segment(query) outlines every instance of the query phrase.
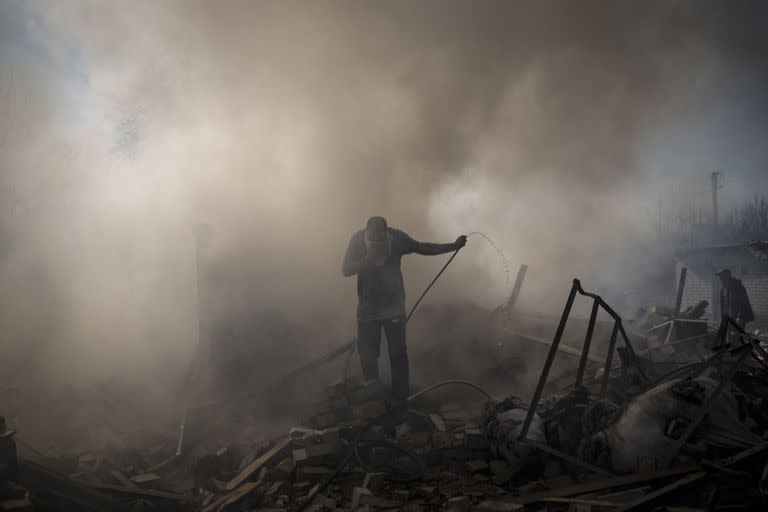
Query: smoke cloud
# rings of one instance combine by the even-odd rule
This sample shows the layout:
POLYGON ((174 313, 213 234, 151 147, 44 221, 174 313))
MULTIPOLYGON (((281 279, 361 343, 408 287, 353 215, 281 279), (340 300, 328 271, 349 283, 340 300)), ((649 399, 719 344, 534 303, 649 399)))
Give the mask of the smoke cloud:
MULTIPOLYGON (((166 387, 179 380, 195 353, 199 303, 211 323, 236 322, 270 311, 306 326, 302 341, 263 335, 243 342, 266 354, 285 343, 295 352, 284 364, 297 363, 354 333, 354 283, 339 273, 348 238, 372 215, 381 215, 419 240, 448 242, 463 233, 482 231, 502 249, 513 275, 521 262, 530 266, 521 303, 531 309, 559 308, 574 276, 615 299, 647 278, 659 199, 708 201, 707 174, 719 166, 733 169, 727 200, 736 203, 745 191, 766 190, 765 7, 757 3, 673 2, 376 2, 208 1, 112 3, 69 1, 4 2, 0 8, 0 157, 2 192, 0 290, 4 373, 14 385, 33 378, 87 384, 127 376, 166 387), (200 223, 212 231, 201 256, 195 246, 200 223), (206 277, 198 291, 197 263, 206 277)), ((510 291, 505 266, 492 246, 475 235, 428 299, 433 302, 466 301, 494 308, 510 291)), ((437 259, 412 256, 404 260, 407 293, 413 300, 440 266, 437 259)))

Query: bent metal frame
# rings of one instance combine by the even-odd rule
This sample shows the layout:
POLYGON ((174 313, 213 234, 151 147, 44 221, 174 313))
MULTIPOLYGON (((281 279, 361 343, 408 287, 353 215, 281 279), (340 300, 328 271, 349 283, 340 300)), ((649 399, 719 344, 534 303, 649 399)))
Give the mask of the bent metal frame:
MULTIPOLYGON (((574 279, 559 323, 518 438, 518 442, 526 444, 574 465, 595 473, 611 475, 610 472, 543 444, 527 438, 533 418, 536 412, 564 331, 577 293, 592 299, 593 303, 576 377, 574 389, 582 385, 598 311, 601 308, 613 318, 614 323, 605 360, 600 389, 600 399, 605 398, 617 339, 620 333, 627 352, 624 362, 636 360, 635 353, 623 326, 621 317, 598 295, 584 291, 578 279, 574 279)), ((730 383, 733 376, 750 354, 762 366, 768 366, 768 353, 760 347, 759 342, 748 334, 729 317, 723 315, 717 337, 721 344, 714 348, 715 352, 697 373, 722 361, 726 355, 730 355, 730 367, 722 372, 720 383, 703 404, 700 410, 660 466, 662 469, 668 466, 709 410, 714 400, 730 383), (743 345, 733 348, 726 343, 729 326, 740 332, 743 345)), ((637 367, 643 377, 642 368, 637 367)))

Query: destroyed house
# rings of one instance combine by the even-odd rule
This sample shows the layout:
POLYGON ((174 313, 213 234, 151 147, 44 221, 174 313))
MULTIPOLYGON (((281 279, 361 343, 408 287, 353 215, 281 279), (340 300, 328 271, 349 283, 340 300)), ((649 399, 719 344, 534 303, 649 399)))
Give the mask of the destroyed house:
POLYGON ((719 302, 720 282, 714 272, 722 268, 730 269, 734 277, 741 280, 749 296, 755 316, 755 322, 749 325, 750 329, 755 328, 764 329, 768 328, 768 242, 753 242, 748 244, 682 249, 676 251, 675 262, 675 287, 678 283, 682 267, 688 267, 682 300, 682 308, 695 305, 704 299, 711 304, 707 315, 711 320, 718 321, 721 315, 719 302))

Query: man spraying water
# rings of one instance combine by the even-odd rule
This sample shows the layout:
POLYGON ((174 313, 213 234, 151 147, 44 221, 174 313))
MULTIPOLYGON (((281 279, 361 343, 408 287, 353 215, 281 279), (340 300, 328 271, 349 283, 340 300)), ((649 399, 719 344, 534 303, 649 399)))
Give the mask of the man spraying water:
POLYGON ((364 379, 378 379, 378 359, 380 352, 381 333, 382 327, 386 334, 391 369, 392 391, 393 399, 403 401, 407 398, 409 389, 409 372, 406 342, 405 292, 401 270, 401 257, 406 254, 437 255, 459 250, 466 245, 466 236, 459 236, 455 242, 443 244, 418 242, 402 231, 388 227, 386 219, 382 217, 370 217, 365 228, 355 233, 351 238, 343 261, 342 272, 345 277, 357 274, 358 306, 357 310, 358 330, 358 347, 364 379))

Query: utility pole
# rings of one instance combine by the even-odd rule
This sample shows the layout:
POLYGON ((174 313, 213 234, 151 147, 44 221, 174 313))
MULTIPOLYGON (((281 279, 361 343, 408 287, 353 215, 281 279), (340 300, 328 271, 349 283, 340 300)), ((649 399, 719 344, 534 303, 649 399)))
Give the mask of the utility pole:
POLYGON ((718 180, 720 176, 720 171, 715 171, 711 173, 712 190, 713 212, 713 219, 712 223, 714 227, 718 225, 718 198, 717 194, 718 188, 718 180))
POLYGON ((659 198, 658 203, 658 211, 657 232, 657 236, 658 240, 661 240, 662 232, 662 200, 663 199, 659 198))
MULTIPOLYGON (((188 410, 193 400, 200 399, 198 395, 201 388, 200 381, 203 374, 209 371, 211 366, 211 350, 208 325, 205 319, 206 308, 204 306, 205 297, 203 276, 205 263, 205 254, 211 235, 211 228, 205 224, 196 225, 195 241, 196 312, 197 321, 195 353, 190 363, 181 392, 181 413, 177 440, 176 457, 181 456, 183 447, 188 410)), ((204 374, 208 377, 209 373, 204 374)))

